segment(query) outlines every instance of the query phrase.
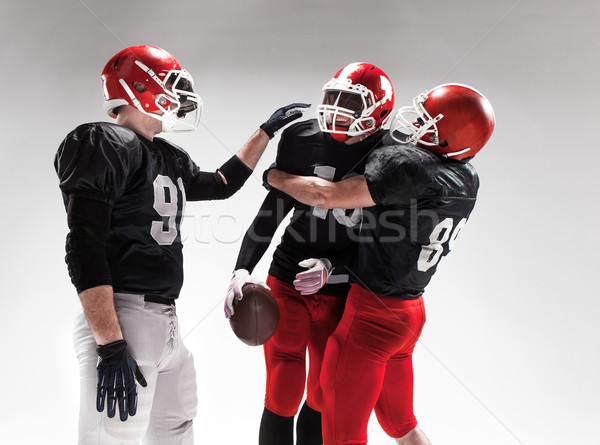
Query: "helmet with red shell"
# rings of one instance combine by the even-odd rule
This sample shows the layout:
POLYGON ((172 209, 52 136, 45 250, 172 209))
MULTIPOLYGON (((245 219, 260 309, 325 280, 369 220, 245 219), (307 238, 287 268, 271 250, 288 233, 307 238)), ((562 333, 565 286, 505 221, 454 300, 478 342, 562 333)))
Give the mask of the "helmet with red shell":
POLYGON ((347 65, 339 70, 332 79, 323 86, 324 96, 323 103, 317 107, 319 125, 321 131, 329 133, 338 141, 344 141, 352 137, 365 134, 372 134, 383 126, 391 116, 391 112, 394 106, 394 95, 392 83, 384 71, 372 64, 360 62, 347 65))
POLYGON ((163 49, 148 45, 139 45, 126 48, 113 56, 105 66, 101 75, 105 99, 104 108, 109 116, 116 117, 115 111, 119 106, 130 105, 150 116, 163 122, 163 131, 192 131, 198 126, 202 108, 202 102, 198 94, 193 92, 193 80, 190 74, 184 70, 173 56, 163 49))
POLYGON ((490 138, 494 130, 495 124, 495 117, 493 109, 489 101, 480 92, 469 86, 460 84, 444 84, 422 93, 413 99, 413 105, 399 108, 391 122, 391 135, 400 142, 410 142, 453 159, 462 160, 472 157, 482 149, 490 138))

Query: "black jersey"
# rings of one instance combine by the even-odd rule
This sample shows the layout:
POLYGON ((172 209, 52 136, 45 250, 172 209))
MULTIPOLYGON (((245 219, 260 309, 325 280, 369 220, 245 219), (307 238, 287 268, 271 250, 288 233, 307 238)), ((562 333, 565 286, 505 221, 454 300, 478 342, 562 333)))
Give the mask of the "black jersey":
POLYGON ((186 200, 216 199, 221 198, 219 184, 223 182, 214 173, 202 172, 185 151, 175 145, 160 138, 151 141, 122 126, 106 123, 91 123, 79 126, 64 139, 56 154, 55 167, 60 180, 60 186, 66 206, 70 197, 90 198, 104 202, 112 207, 109 233, 106 245, 106 254, 109 265, 114 291, 119 292, 161 296, 165 298, 177 298, 183 282, 183 263, 182 246, 179 228, 186 200))
POLYGON ((441 258, 448 253, 474 207, 479 183, 477 173, 470 164, 448 159, 426 150, 410 145, 400 144, 378 148, 371 155, 366 166, 365 175, 371 196, 377 205, 364 210, 364 219, 360 236, 354 281, 380 296, 408 299, 420 296, 434 273, 441 258))
MULTIPOLYGON (((346 296, 349 287, 347 266, 351 265, 355 255, 358 225, 362 218, 362 209, 343 210, 339 209, 329 210, 311 207, 299 202, 277 190, 271 190, 265 199, 257 216, 245 236, 236 265, 236 269, 242 268, 252 271, 266 250, 277 227, 290 210, 295 209, 292 217, 273 256, 269 274, 287 283, 292 283, 297 273, 305 270, 297 264, 307 258, 328 258, 334 266, 334 271, 328 282, 319 292, 327 295, 346 296)), ((293 124, 282 133, 276 160, 277 168, 288 173, 305 176, 318 176, 334 182, 352 176, 362 174, 369 153, 380 144, 384 131, 379 131, 360 142, 350 145, 338 142, 328 134, 321 132, 315 119, 293 124)))

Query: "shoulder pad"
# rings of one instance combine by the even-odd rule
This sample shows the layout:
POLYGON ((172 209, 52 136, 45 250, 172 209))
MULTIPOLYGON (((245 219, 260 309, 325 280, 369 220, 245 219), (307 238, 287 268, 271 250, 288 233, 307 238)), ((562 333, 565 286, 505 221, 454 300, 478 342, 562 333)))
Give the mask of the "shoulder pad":
POLYGON ((141 150, 141 142, 133 131, 117 125, 106 123, 89 123, 81 125, 71 132, 62 142, 55 157, 55 168, 60 180, 60 187, 66 195, 73 193, 111 203, 123 191, 131 162, 141 150))

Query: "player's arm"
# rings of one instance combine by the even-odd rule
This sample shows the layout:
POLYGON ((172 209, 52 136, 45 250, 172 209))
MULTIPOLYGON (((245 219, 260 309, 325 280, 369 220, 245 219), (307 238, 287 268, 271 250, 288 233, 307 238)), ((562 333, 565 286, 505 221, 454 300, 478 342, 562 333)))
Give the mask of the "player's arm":
POLYGON ((277 190, 271 190, 265 198, 256 216, 244 236, 235 267, 235 270, 240 269, 245 269, 252 273, 252 272, 268 248, 278 227, 289 212, 293 208, 294 200, 289 196, 277 190))
POLYGON ((120 420, 124 421, 137 413, 137 400, 136 381, 145 388, 147 383, 136 362, 128 352, 114 305, 114 298, 110 272, 105 252, 106 242, 110 228, 111 206, 105 202, 80 196, 70 196, 67 209, 69 232, 67 236, 66 259, 70 275, 79 295, 85 316, 88 322, 97 345, 96 349, 99 359, 97 366, 97 387, 96 410, 103 413, 105 405, 109 419, 115 416, 118 406, 120 420), (124 383, 125 392, 116 391, 115 381, 124 383))
POLYGON ((66 261, 71 279, 77 290, 85 314, 97 344, 102 345, 124 339, 114 306, 111 274, 105 252, 106 241, 108 237, 112 207, 108 204, 98 200, 76 196, 71 196, 68 201, 67 212, 67 221, 69 229, 66 244, 66 261))
POLYGON ((275 232, 282 221, 293 207, 295 201, 289 196, 277 190, 271 190, 267 195, 255 218, 244 236, 232 278, 227 290, 224 305, 224 312, 227 319, 234 314, 234 301, 243 298, 242 289, 245 283, 259 284, 267 288, 266 284, 257 280, 250 275, 268 248, 275 232))
POLYGON ((331 182, 321 178, 310 176, 302 176, 292 175, 277 169, 270 169, 266 177, 268 184, 289 195, 295 199, 307 205, 328 209, 339 208, 348 209, 374 206, 375 204, 371 195, 364 175, 357 176, 337 182, 331 182))
POLYGON ((136 145, 131 145, 132 150, 115 149, 121 145, 126 147, 136 142, 116 132, 110 127, 99 124, 86 124, 77 128, 64 139, 57 152, 55 160, 55 167, 66 204, 68 230, 65 248, 66 254, 65 259, 71 280, 77 291, 97 344, 104 345, 123 338, 113 302, 112 278, 106 252, 106 245, 110 230, 113 202, 122 192, 125 187, 130 161, 128 154, 136 151, 136 145))
POLYGON ((214 173, 202 172, 194 166, 190 182, 186 190, 188 201, 202 200, 225 199, 236 193, 243 185, 252 173, 264 151, 270 139, 274 137, 275 133, 288 124, 301 117, 304 110, 311 105, 299 103, 293 103, 275 111, 267 121, 263 123, 240 150, 214 173))
POLYGON ((265 149, 268 142, 277 132, 290 123, 300 118, 305 110, 310 107, 310 104, 300 103, 294 103, 280 108, 273 113, 266 122, 260 125, 260 129, 254 134, 246 145, 236 153, 243 163, 253 170, 265 149))
POLYGON ((270 140, 270 138, 264 130, 258 129, 250 138, 246 143, 236 154, 237 158, 250 170, 254 170, 267 145, 270 140))
POLYGON ((123 336, 114 306, 112 285, 102 285, 87 289, 79 293, 79 297, 86 317, 88 321, 96 342, 99 345, 105 345, 119 340, 123 340, 123 336))

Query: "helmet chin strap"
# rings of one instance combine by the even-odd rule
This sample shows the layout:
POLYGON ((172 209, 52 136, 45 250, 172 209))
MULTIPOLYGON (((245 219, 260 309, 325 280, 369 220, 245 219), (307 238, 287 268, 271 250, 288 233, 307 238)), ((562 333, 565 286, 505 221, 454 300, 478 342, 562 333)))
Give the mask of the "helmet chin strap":
POLYGON ((176 123, 172 119, 166 118, 162 115, 160 115, 153 113, 144 113, 147 115, 156 120, 160 121, 161 125, 161 132, 167 133, 172 132, 173 132, 176 125, 176 123))
POLYGON ((173 122, 170 120, 164 119, 160 119, 162 123, 162 131, 166 133, 171 132, 174 130, 175 126, 175 122, 173 122))
POLYGON ((127 84, 123 79, 119 79, 119 81, 125 91, 126 92, 135 108, 148 116, 161 122, 161 128, 164 133, 171 132, 174 130, 176 123, 172 119, 153 113, 149 113, 143 109, 143 107, 141 103, 131 90, 127 84))

